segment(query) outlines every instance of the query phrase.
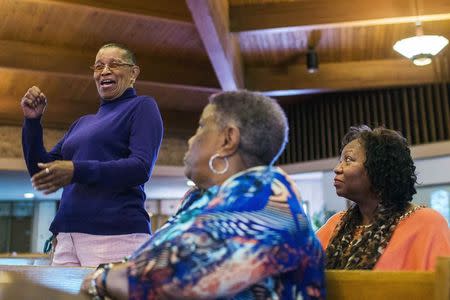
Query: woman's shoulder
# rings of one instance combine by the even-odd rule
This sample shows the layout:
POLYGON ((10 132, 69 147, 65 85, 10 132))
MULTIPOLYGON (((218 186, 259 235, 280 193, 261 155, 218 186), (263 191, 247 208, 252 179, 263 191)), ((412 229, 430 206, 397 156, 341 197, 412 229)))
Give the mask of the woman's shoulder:
POLYGON ((345 213, 345 211, 340 211, 338 212, 333 215, 327 220, 326 224, 329 223, 335 223, 339 222, 345 213))
POLYGON ((345 213, 345 211, 340 211, 331 216, 325 223, 325 224, 318 229, 317 234, 325 233, 328 234, 332 233, 334 230, 334 229, 341 219, 345 213))
POLYGON ((321 228, 320 227, 316 233, 316 234, 319 240, 322 245, 323 249, 326 249, 330 240, 331 237, 337 225, 345 213, 345 211, 341 211, 331 216, 321 228))
POLYGON ((403 222, 413 223, 412 222, 420 224, 422 226, 439 226, 443 225, 448 226, 447 221, 439 212, 431 208, 425 207, 419 207, 415 206, 412 210, 408 211, 405 216, 403 222), (407 216, 408 212, 411 215, 407 216))
POLYGON ((137 96, 136 96, 134 100, 135 100, 136 104, 143 105, 157 106, 157 102, 156 101, 153 97, 145 95, 139 95, 137 96))

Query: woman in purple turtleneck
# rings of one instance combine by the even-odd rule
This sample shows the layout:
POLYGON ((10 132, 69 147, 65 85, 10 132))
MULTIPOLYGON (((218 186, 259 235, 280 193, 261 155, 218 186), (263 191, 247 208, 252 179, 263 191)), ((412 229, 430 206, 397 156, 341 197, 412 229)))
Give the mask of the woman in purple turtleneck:
POLYGON ((96 114, 84 116, 74 122, 68 131, 52 150, 47 152, 43 145, 43 130, 40 122, 47 104, 47 98, 38 87, 34 86, 30 88, 22 99, 21 104, 25 119, 23 127, 22 140, 25 160, 35 188, 47 195, 63 188, 60 206, 49 230, 56 236, 56 245, 52 265, 79 266, 95 266, 99 264, 117 261, 130 254, 150 237, 150 228, 149 217, 144 208, 145 195, 144 184, 149 178, 158 155, 163 133, 162 120, 155 100, 147 96, 137 96, 133 86, 140 71, 132 52, 121 44, 106 44, 99 49, 93 67, 93 77, 102 102, 96 114))

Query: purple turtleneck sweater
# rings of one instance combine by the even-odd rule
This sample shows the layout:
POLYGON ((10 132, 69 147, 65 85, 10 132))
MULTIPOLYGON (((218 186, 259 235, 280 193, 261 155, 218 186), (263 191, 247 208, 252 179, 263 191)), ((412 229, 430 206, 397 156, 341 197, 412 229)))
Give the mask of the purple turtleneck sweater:
POLYGON ((163 134, 162 120, 156 102, 147 96, 136 96, 135 89, 129 88, 118 98, 110 101, 102 100, 101 105, 96 114, 83 116, 75 122, 64 136, 50 152, 46 152, 43 143, 43 131, 39 119, 25 119, 22 134, 22 141, 25 160, 31 176, 40 170, 37 166, 37 162, 49 162, 55 160, 71 160, 74 165, 74 174, 71 184, 64 187, 59 209, 49 229, 54 233, 63 232, 78 232, 99 235, 112 235, 136 233, 150 233, 149 217, 144 208, 145 195, 144 190, 144 183, 149 179, 157 157, 163 134))

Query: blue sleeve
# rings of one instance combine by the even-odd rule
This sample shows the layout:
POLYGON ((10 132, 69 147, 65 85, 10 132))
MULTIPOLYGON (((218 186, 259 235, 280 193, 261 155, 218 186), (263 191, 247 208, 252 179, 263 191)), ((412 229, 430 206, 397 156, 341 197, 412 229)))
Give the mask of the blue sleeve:
POLYGON ((58 142, 50 152, 47 152, 44 146, 43 141, 43 129, 40 122, 41 118, 31 119, 26 118, 23 125, 22 132, 22 144, 24 157, 30 177, 41 170, 37 165, 38 162, 42 162, 46 163, 51 161, 58 160, 62 159, 61 150, 61 146, 64 142, 65 136, 58 142))
POLYGON ((163 135, 163 128, 161 116, 156 103, 153 99, 146 98, 139 103, 131 120, 131 127, 129 139, 129 148, 130 154, 127 158, 109 161, 101 161, 85 160, 73 161, 74 165, 74 173, 73 182, 84 184, 95 184, 103 186, 111 186, 124 187, 140 185, 145 183, 149 178, 157 158, 163 135))

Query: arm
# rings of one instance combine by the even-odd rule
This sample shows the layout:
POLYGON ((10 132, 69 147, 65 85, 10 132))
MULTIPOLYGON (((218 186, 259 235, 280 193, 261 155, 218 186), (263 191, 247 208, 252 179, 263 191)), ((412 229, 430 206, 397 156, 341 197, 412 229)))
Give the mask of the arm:
POLYGON ((94 161, 90 160, 74 161, 74 169, 73 182, 84 184, 95 184, 105 186, 134 186, 142 184, 148 180, 153 168, 158 154, 162 139, 163 129, 161 117, 155 101, 146 100, 141 102, 133 117, 129 140, 129 148, 130 154, 127 158, 110 161, 94 161))
MULTIPOLYGON (((46 194, 54 192, 60 188, 73 182, 83 184, 95 184, 99 186, 104 186, 125 187, 136 186, 144 183, 148 180, 156 160, 161 142, 163 129, 162 122, 159 111, 155 102, 150 100, 146 101, 142 101, 133 117, 130 131, 129 142, 130 155, 126 158, 108 161, 88 160, 69 161, 59 160, 37 165, 43 170, 33 176, 32 181, 36 189, 42 191, 46 194), (47 168, 50 172, 45 172, 47 168)), ((56 151, 61 147, 63 140, 52 151, 56 151)))
POLYGON ((23 152, 26 164, 30 175, 32 176, 42 170, 38 166, 39 161, 45 163, 60 159, 62 158, 61 153, 61 146, 63 142, 64 138, 59 141, 50 152, 47 152, 44 146, 43 141, 43 131, 42 127, 40 123, 40 118, 36 119, 28 119, 26 118, 23 125, 22 134, 22 142, 23 152))
POLYGON ((447 223, 446 219, 441 215, 437 212, 433 212, 435 215, 433 219, 428 222, 429 226, 424 226, 429 228, 428 232, 423 232, 422 236, 425 235, 428 237, 420 237, 416 240, 428 239, 428 243, 420 245, 425 253, 424 262, 424 269, 431 271, 435 270, 437 258, 441 256, 450 256, 450 230, 447 223))
POLYGON ((24 156, 28 170, 31 176, 41 170, 37 165, 38 162, 48 162, 61 158, 60 149, 62 142, 61 140, 48 154, 43 145, 43 130, 40 121, 47 105, 47 98, 37 86, 32 86, 25 94, 21 101, 21 105, 25 119, 22 132, 22 143, 24 156))
MULTIPOLYGON (((305 255, 289 245, 292 238, 269 227, 256 229, 251 226, 241 228, 233 233, 221 234, 220 229, 225 227, 218 222, 227 222, 223 215, 204 215, 197 217, 196 222, 181 234, 167 240, 159 245, 151 245, 138 256, 129 262, 128 277, 129 299, 138 299, 144 295, 150 299, 157 298, 217 298, 231 296, 243 290, 269 276, 290 270, 299 266, 299 262, 305 255), (289 260, 282 259, 290 256, 289 260)), ((277 222, 274 217, 273 223, 277 222)))

